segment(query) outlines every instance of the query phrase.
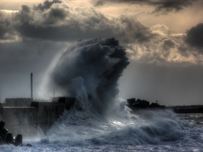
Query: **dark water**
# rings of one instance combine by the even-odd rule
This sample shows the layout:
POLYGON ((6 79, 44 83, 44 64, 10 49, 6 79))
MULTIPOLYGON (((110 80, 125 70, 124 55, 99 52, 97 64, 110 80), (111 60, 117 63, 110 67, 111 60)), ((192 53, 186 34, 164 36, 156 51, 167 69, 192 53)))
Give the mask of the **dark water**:
POLYGON ((153 152, 162 151, 185 151, 198 152, 202 151, 203 145, 203 114, 186 114, 176 115, 169 111, 143 112, 143 114, 135 115, 127 120, 116 118, 111 118, 108 120, 104 120, 93 118, 88 118, 80 112, 76 114, 73 110, 72 112, 78 119, 71 118, 71 112, 66 113, 53 127, 46 136, 41 136, 40 138, 30 139, 23 143, 31 143, 34 147, 17 147, 10 145, 4 145, 0 146, 0 151, 155 151, 153 152), (68 114, 70 117, 66 118, 68 114))

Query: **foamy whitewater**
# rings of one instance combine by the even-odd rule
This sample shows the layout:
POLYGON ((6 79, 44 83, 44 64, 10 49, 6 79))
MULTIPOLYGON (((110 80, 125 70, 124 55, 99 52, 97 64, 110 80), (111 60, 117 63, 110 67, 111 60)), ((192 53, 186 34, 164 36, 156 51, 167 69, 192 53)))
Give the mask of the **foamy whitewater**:
POLYGON ((0 145, 0 151, 75 151, 155 151, 195 151, 193 152, 203 151, 203 128, 203 115, 199 114, 189 114, 175 115, 171 110, 142 111, 132 115, 130 111, 125 105, 126 101, 119 98, 118 80, 122 73, 129 63, 128 59, 126 56, 125 49, 119 45, 118 41, 112 38, 106 39, 95 38, 90 40, 81 41, 70 47, 58 58, 57 62, 49 76, 44 92, 44 94, 55 91, 57 96, 72 96, 77 98, 76 103, 69 111, 65 111, 64 113, 47 133, 46 135, 39 131, 40 136, 30 138, 23 142, 25 146, 28 143, 32 144, 32 147, 16 147, 12 145, 0 145))

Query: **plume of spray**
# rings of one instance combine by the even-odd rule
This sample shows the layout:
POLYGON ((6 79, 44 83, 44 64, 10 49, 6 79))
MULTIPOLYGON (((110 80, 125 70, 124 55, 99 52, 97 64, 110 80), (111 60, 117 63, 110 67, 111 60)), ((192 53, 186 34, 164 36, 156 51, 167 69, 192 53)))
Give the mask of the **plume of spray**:
POLYGON ((55 93, 58 96, 71 96, 76 97, 75 106, 69 110, 64 112, 63 114, 47 133, 47 137, 49 141, 64 140, 71 145, 88 144, 148 144, 157 144, 166 141, 171 141, 176 140, 183 136, 182 131, 182 125, 170 111, 143 111, 136 115, 134 114, 130 114, 126 108, 125 103, 116 98, 119 92, 118 87, 118 80, 122 73, 129 63, 125 50, 116 39, 112 38, 101 39, 101 37, 87 40, 80 41, 70 47, 59 57, 49 79, 49 88, 51 93, 55 87, 55 93))
POLYGON ((102 39, 100 38, 95 38, 88 40, 80 41, 76 44, 70 47, 62 54, 57 63, 53 71, 51 76, 50 81, 51 88, 55 88, 56 94, 62 96, 71 96, 76 97, 78 103, 82 109, 92 108, 100 114, 104 114, 113 103, 118 95, 118 78, 122 75, 122 71, 126 68, 129 63, 125 50, 121 45, 120 47, 118 40, 111 38, 102 39))

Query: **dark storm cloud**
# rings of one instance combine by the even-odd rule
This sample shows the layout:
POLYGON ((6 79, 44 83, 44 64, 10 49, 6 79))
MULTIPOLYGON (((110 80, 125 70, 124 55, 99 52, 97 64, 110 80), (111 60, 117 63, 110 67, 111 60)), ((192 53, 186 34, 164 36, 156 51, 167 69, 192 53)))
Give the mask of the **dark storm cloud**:
POLYGON ((195 0, 92 0, 92 1, 95 6, 99 6, 103 5, 107 3, 127 3, 131 4, 146 5, 154 6, 155 8, 154 12, 164 12, 173 11, 178 11, 184 9, 186 7, 191 5, 195 0))
POLYGON ((45 0, 43 4, 38 4, 40 5, 35 6, 35 8, 40 10, 43 11, 46 9, 50 8, 53 4, 60 3, 61 3, 61 0, 53 0, 51 1, 45 0))
POLYGON ((46 19, 45 23, 50 24, 51 24, 58 21, 58 20, 61 21, 59 20, 64 20, 66 17, 66 11, 62 10, 64 9, 57 8, 53 8, 53 10, 52 8, 48 14, 47 13, 45 17, 46 19))
POLYGON ((1 24, 0 27, 0 39, 4 39, 6 32, 6 27, 5 26, 1 24))
POLYGON ((186 38, 186 42, 190 45, 196 47, 202 48, 203 46, 203 23, 201 23, 197 25, 196 26, 191 28, 187 33, 186 38))
MULTIPOLYGON (((37 6, 31 7, 24 5, 22 6, 20 11, 16 13, 11 14, 10 19, 7 19, 10 24, 14 34, 9 34, 18 37, 13 39, 14 42, 18 38, 24 41, 30 40, 37 41, 67 42, 71 42, 76 40, 85 39, 89 39, 95 37, 100 37, 104 38, 113 37, 119 40, 122 45, 127 48, 127 50, 131 59, 142 62, 155 63, 155 62, 160 64, 164 63, 191 62, 196 59, 190 59, 186 57, 195 56, 194 54, 188 53, 190 49, 187 45, 182 42, 181 38, 177 39, 172 37, 170 39, 169 30, 165 25, 156 25, 150 29, 146 27, 134 18, 123 16, 125 15, 115 18, 108 18, 104 15, 93 8, 77 8, 71 7, 66 4, 62 2, 56 1, 51 1, 46 4, 46 0, 43 4, 37 6), (38 9, 42 7, 42 5, 44 9, 38 9), (36 7, 41 6, 38 8, 36 7)), ((3 27, 8 28, 5 23, 6 17, 3 15, 5 19, 3 21, 2 33, 1 35, 5 35, 3 32, 8 31, 7 33, 11 33, 12 30, 4 30, 3 27)))
POLYGON ((185 8, 186 7, 191 5, 195 0, 162 0, 155 2, 151 2, 151 5, 153 5, 157 8, 155 8, 155 12, 163 11, 166 12, 176 10, 174 11, 179 11, 185 8))
POLYGON ((33 17, 32 16, 30 7, 26 5, 22 5, 21 8, 20 12, 16 14, 16 15, 15 19, 20 22, 22 23, 23 22, 29 22, 33 20, 33 17))
MULTIPOLYGON (((7 14, 2 13, 0 18, 1 24, 0 28, 1 34, 1 38, 6 34, 9 43, 6 45, 4 41, 0 41, 3 50, 7 50, 2 53, 3 54, 9 59, 14 55, 11 54, 9 58, 9 52, 16 52, 24 55, 24 54, 28 53, 36 52, 35 50, 31 51, 21 51, 25 49, 19 44, 27 44, 33 42, 33 44, 39 45, 36 41, 57 43, 60 42, 70 42, 82 39, 86 39, 94 37, 100 37, 104 38, 113 37, 117 38, 123 46, 132 45, 135 43, 142 44, 149 43, 152 39, 157 37, 157 34, 152 33, 151 30, 143 25, 138 21, 129 17, 122 16, 115 18, 108 18, 104 15, 96 10, 92 8, 76 8, 67 6, 67 4, 54 1, 46 3, 46 2, 37 6, 31 7, 24 4, 19 11, 14 13, 10 13, 10 17, 8 19, 7 14), (43 6, 44 10, 40 8, 43 6), (10 25, 8 27, 7 21, 10 25), (14 35, 14 38, 10 37, 14 35)), ((34 48, 32 45, 28 45, 31 47, 34 48)))
POLYGON ((16 29, 22 37, 27 38, 56 41, 71 41, 79 39, 85 39, 95 37, 114 37, 118 39, 123 43, 132 43, 137 42, 141 43, 144 42, 149 41, 150 38, 155 36, 155 34, 152 34, 151 31, 135 19, 129 18, 130 17, 121 16, 118 18, 109 19, 99 12, 92 8, 72 8, 68 6, 63 3, 57 3, 48 7, 51 8, 46 7, 46 11, 42 9, 38 10, 31 8, 27 6, 22 6, 22 9, 17 13, 15 18, 17 23, 15 26, 16 29))

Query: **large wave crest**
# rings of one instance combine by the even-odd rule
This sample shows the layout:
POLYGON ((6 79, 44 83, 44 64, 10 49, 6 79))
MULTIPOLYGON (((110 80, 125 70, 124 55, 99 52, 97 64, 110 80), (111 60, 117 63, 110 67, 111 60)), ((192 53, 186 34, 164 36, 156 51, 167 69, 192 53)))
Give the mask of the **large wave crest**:
POLYGON ((90 106, 99 113, 103 113, 107 111, 109 106, 110 108, 117 97, 118 91, 118 80, 122 73, 129 63, 125 50, 119 43, 116 39, 112 38, 102 39, 98 38, 82 41, 81 41, 69 48, 62 55, 59 59, 57 64, 52 74, 51 79, 51 84, 55 89, 58 95, 68 96, 72 96, 77 98, 77 102, 80 102, 81 109, 86 109, 90 106))

